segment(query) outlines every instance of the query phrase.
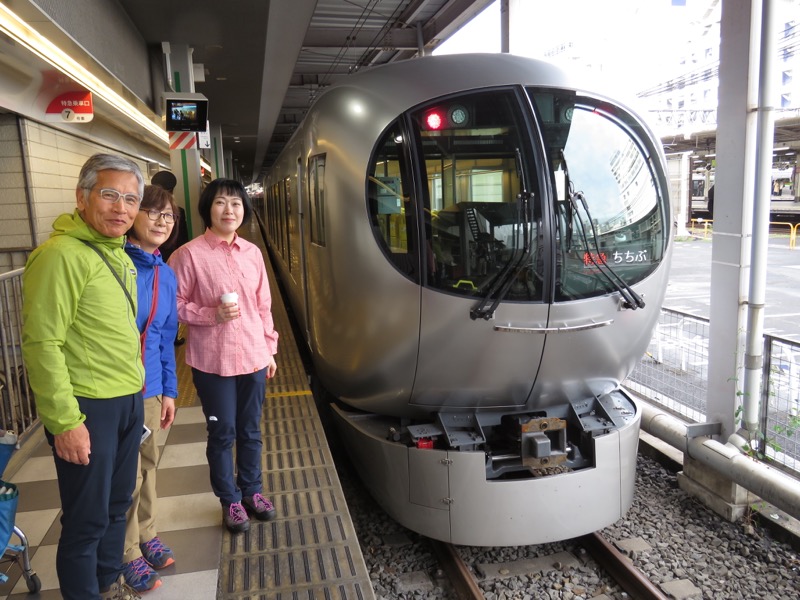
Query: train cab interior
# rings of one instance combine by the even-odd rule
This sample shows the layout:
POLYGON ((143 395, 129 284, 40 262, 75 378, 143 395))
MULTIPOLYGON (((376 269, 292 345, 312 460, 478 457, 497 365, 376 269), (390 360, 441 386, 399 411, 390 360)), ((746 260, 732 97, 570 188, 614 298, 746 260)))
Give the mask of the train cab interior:
POLYGON ((663 256, 668 219, 662 212, 663 182, 654 181, 652 163, 657 149, 645 147, 639 124, 618 109, 612 111, 601 101, 550 90, 505 88, 451 96, 411 111, 391 125, 377 144, 369 170, 367 193, 374 233, 387 256, 404 275, 446 293, 481 298, 501 295, 504 300, 528 302, 559 302, 597 296, 620 290, 628 304, 637 304, 624 290, 653 271, 663 256), (532 165, 549 164, 549 173, 532 165))

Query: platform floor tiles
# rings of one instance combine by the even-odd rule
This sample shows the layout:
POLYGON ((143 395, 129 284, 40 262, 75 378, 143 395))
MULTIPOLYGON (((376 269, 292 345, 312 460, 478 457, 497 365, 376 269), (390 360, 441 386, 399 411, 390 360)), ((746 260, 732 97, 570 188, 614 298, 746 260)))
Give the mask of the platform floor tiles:
MULTIPOLYGON (((174 425, 169 430, 156 433, 162 452, 158 473, 158 513, 160 536, 175 552, 177 559, 175 564, 161 571, 164 584, 146 596, 155 600, 215 600, 217 596, 217 582, 223 531, 221 525, 221 511, 219 501, 210 490, 205 452, 205 423, 201 407, 179 408, 174 425)), ((55 469, 49 445, 42 439, 37 448, 14 475, 13 480, 20 492, 16 524, 27 536, 34 570, 41 580, 42 591, 36 595, 28 593, 27 584, 15 564, 8 568, 9 582, 0 587, 0 598, 15 600, 38 598, 45 600, 60 600, 55 569, 55 556, 60 530, 60 504, 55 469)))
MULTIPOLYGON (((248 534, 233 536, 223 529, 221 504, 211 491, 206 455, 206 424, 184 360, 184 345, 176 353, 179 388, 175 423, 167 430, 154 433, 161 449, 157 478, 158 505, 157 522, 160 538, 175 551, 176 562, 160 572, 164 584, 143 596, 148 600, 275 600, 297 597, 339 600, 374 600, 374 595, 337 474, 288 317, 268 261, 275 325, 280 334, 277 375, 268 382, 262 422, 264 489, 277 508, 279 518, 269 523, 253 522, 248 534)), ((33 568, 41 581, 41 592, 31 594, 17 564, 3 565, 10 579, 0 586, 0 600, 60 600, 54 559, 60 532, 60 501, 52 454, 40 427, 26 442, 19 466, 7 479, 17 485, 20 493, 16 524, 27 537, 33 568)), ((253 225, 246 236, 263 248, 253 225)))

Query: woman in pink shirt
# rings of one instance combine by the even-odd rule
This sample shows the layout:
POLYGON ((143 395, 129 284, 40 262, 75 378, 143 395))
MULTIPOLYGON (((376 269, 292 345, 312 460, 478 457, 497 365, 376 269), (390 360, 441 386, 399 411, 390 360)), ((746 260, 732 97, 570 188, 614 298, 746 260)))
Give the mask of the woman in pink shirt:
POLYGON ((192 369, 193 380, 207 423, 208 440, 206 450, 212 489, 222 504, 224 525, 233 533, 249 530, 249 515, 263 521, 274 520, 276 513, 272 503, 262 495, 261 451, 262 443, 260 423, 267 379, 275 375, 278 334, 274 329, 271 308, 271 296, 263 257, 260 248, 236 235, 237 228, 249 221, 252 211, 250 200, 243 186, 235 180, 216 179, 207 186, 200 197, 198 210, 206 228, 205 233, 177 249, 168 261, 178 277, 177 303, 179 321, 189 326, 185 360, 192 369), (231 293, 239 294, 235 301, 221 297, 231 293))

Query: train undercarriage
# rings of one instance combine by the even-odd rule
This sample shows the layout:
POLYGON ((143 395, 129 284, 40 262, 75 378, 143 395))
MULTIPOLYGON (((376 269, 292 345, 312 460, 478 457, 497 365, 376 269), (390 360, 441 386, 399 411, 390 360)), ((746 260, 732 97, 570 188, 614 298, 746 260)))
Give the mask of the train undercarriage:
POLYGON ((424 535, 450 543, 483 546, 536 544, 579 536, 602 528, 621 518, 632 504, 641 414, 634 400, 620 388, 606 395, 530 412, 499 411, 439 412, 430 423, 409 423, 397 418, 351 411, 334 405, 334 418, 343 442, 367 488, 388 513, 401 524, 424 535))

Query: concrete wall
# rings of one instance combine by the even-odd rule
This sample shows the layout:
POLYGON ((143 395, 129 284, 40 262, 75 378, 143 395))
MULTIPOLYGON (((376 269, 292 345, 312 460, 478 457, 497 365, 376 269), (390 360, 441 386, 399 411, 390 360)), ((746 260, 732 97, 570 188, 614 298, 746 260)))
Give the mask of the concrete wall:
POLYGON ((0 271, 8 271, 23 265, 27 254, 26 250, 33 246, 29 215, 24 166, 17 119, 14 114, 0 114, 0 191, 0 212, 3 216, 0 220, 0 271))
POLYGON ((35 4, 64 31, 111 73, 142 101, 154 109, 154 103, 150 72, 150 61, 146 44, 118 2, 106 0, 30 0, 35 4))

